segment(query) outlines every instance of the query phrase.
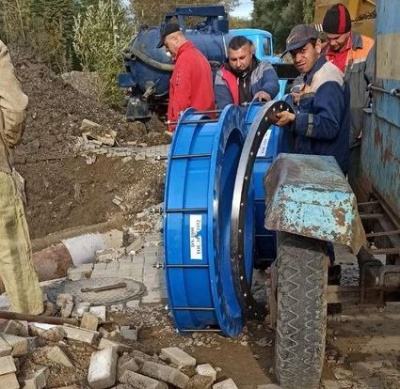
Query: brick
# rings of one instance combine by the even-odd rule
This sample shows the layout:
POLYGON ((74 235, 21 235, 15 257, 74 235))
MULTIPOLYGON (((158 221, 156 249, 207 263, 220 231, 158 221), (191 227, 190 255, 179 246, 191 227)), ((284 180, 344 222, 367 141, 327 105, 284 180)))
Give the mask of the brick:
POLYGON ((145 361, 141 369, 141 373, 153 378, 164 381, 173 385, 181 389, 185 388, 189 381, 189 377, 177 369, 171 367, 166 365, 163 365, 149 361, 145 361))
POLYGON ((164 389, 168 387, 157 380, 138 373, 127 370, 120 378, 120 382, 127 384, 136 389, 164 389))
POLYGON ((66 333, 67 338, 84 342, 91 344, 94 342, 98 335, 98 333, 93 331, 91 331, 84 329, 79 328, 74 326, 64 325, 64 329, 66 333))
POLYGON ((93 331, 97 331, 97 329, 99 322, 99 318, 95 315, 91 313, 87 313, 85 312, 82 317, 81 323, 80 327, 85 329, 93 331))
POLYGON ((3 356, 5 357, 0 357, 0 375, 2 375, 16 372, 16 366, 14 362, 14 360, 12 356, 3 356))
POLYGON ((49 368, 45 367, 28 375, 24 381, 24 384, 23 389, 42 389, 46 387, 48 376, 49 378, 49 368))
POLYGON ((93 352, 91 356, 87 379, 89 384, 91 388, 96 389, 103 389, 108 388, 114 385, 116 381, 117 365, 117 360, 118 356, 115 348, 111 347, 106 347, 106 348, 93 352))
POLYGON ((229 379, 222 381, 213 385, 212 388, 215 389, 238 389, 238 388, 232 379, 229 379))
POLYGON ((10 374, 1 375, 0 378, 0 388, 14 389, 18 389, 21 387, 20 386, 17 379, 15 374, 14 373, 10 373, 10 374))
POLYGON ((6 356, 11 354, 12 348, 2 337, 0 334, 0 357, 6 356))
POLYGON ((161 355, 162 355, 168 359, 175 365, 180 369, 181 368, 195 366, 196 364, 196 359, 191 356, 179 348, 177 347, 167 347, 169 348, 165 348, 161 349, 161 355))
POLYGON ((197 374, 204 376, 210 377, 212 378, 212 382, 214 382, 216 381, 217 373, 215 369, 209 364, 201 364, 197 366, 196 365, 196 370, 197 374))
POLYGON ((15 357, 26 355, 28 351, 28 341, 26 338, 18 336, 2 333, 1 335, 4 340, 12 347, 11 355, 15 357))

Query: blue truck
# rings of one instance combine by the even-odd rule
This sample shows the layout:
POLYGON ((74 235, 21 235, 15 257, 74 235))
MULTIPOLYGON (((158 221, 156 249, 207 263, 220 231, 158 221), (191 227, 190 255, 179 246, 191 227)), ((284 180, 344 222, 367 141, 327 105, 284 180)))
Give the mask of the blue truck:
POLYGON ((126 114, 128 121, 143 120, 150 118, 152 111, 161 115, 165 114, 168 97, 169 81, 173 67, 172 60, 166 53, 164 48, 155 48, 160 37, 160 30, 164 24, 172 20, 179 23, 187 38, 193 42, 209 61, 214 73, 225 60, 227 55, 227 45, 233 36, 244 35, 254 43, 256 57, 261 60, 267 60, 273 64, 278 64, 282 62, 280 58, 274 55, 272 37, 270 32, 257 29, 237 29, 229 30, 229 23, 227 14, 223 6, 191 6, 189 7, 177 7, 175 11, 166 15, 164 22, 156 27, 150 28, 144 25, 132 40, 124 55, 125 72, 118 75, 118 83, 121 88, 126 88, 129 92, 129 97, 126 114), (188 17, 199 19, 198 23, 193 26, 187 27, 187 21, 188 17))

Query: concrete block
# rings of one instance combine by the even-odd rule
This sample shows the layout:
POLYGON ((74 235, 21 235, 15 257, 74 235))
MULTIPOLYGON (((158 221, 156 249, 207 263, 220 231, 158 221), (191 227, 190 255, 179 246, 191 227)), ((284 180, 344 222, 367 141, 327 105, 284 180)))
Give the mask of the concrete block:
POLYGON ((213 385, 212 388, 213 389, 238 389, 238 388, 232 379, 227 379, 225 380, 220 382, 213 385))
POLYGON ((5 341, 1 335, 0 336, 0 357, 6 356, 11 354, 12 348, 8 343, 8 342, 5 341))
POLYGON ((81 326, 81 328, 93 331, 97 331, 97 329, 99 322, 99 318, 95 315, 91 313, 87 313, 85 312, 82 317, 80 328, 81 326))
POLYGON ((196 365, 196 370, 197 374, 204 376, 210 377, 212 378, 212 382, 214 382, 216 381, 217 373, 215 369, 209 364, 201 364, 197 366, 196 365))
POLYGON ((118 356, 115 348, 111 347, 106 347, 106 348, 93 352, 91 356, 89 368, 88 373, 88 382, 91 388, 96 389, 103 389, 108 388, 114 385, 116 380, 117 366, 117 360, 118 356))
POLYGON ((3 356, 5 357, 0 357, 0 375, 2 375, 16 372, 16 366, 14 362, 14 360, 12 356, 3 356))
POLYGON ((49 368, 45 367, 28 375, 24 381, 23 385, 23 389, 42 389, 46 387, 48 376, 49 378, 49 368))
POLYGON ((76 340, 92 344, 94 342, 98 335, 98 333, 96 332, 85 329, 79 328, 74 326, 64 325, 64 329, 66 333, 66 337, 70 339, 76 340))
POLYGON ((74 367, 74 366, 68 356, 62 351, 60 347, 56 346, 52 346, 54 347, 50 347, 46 348, 46 354, 48 359, 57 364, 62 365, 66 367, 74 367))
POLYGON ((213 382, 212 378, 208 376, 198 375, 200 374, 195 374, 195 375, 191 377, 189 383, 187 387, 191 389, 211 389, 213 382))
POLYGON ((1 375, 0 378, 0 388, 9 389, 19 389, 20 387, 16 376, 15 373, 11 373, 9 374, 1 375))
POLYGON ((135 359, 128 355, 124 355, 119 358, 118 362, 117 375, 118 380, 119 380, 126 370, 137 372, 139 371, 139 367, 137 363, 136 364, 135 359))
POLYGON ((153 378, 164 381, 173 385, 181 389, 185 388, 189 381, 189 377, 177 369, 166 365, 163 365, 149 361, 145 361, 141 369, 141 373, 153 378))
POLYGON ((196 364, 196 359, 191 356, 179 348, 177 347, 167 347, 169 348, 165 348, 161 349, 161 355, 165 357, 169 360, 180 369, 181 368, 195 366, 196 364))
POLYGON ((19 357, 27 354, 28 350, 28 341, 26 338, 18 336, 2 333, 1 336, 12 348, 11 355, 15 357, 19 357))
POLYGON ((132 387, 136 389, 165 389, 169 387, 162 383, 157 380, 138 373, 127 370, 119 379, 121 383, 129 384, 132 387))
POLYGON ((8 320, 8 321, 3 331, 4 333, 13 335, 17 336, 20 335, 21 329, 22 329, 22 325, 16 321, 12 320, 8 320))

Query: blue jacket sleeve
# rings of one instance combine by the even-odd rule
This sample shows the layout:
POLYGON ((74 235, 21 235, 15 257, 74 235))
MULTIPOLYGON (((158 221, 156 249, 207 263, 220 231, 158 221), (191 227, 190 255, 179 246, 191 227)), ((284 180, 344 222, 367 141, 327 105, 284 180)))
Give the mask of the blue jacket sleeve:
POLYGON ((233 104, 233 99, 228 87, 225 81, 223 80, 221 71, 219 69, 216 74, 214 84, 214 88, 215 100, 217 109, 222 109, 229 104, 233 104))
MULTIPOLYGON (((340 130, 339 125, 341 121, 341 117, 344 111, 345 103, 345 95, 343 91, 343 86, 336 82, 326 82, 318 88, 314 96, 311 109, 306 112, 300 112, 296 114, 294 129, 295 132, 304 136, 312 138, 329 140, 335 138, 338 134, 340 130)), ((302 104, 308 104, 305 100, 302 104)))
POLYGON ((271 96, 271 100, 275 98, 279 92, 280 88, 277 74, 275 70, 270 63, 266 62, 267 61, 262 61, 258 66, 258 67, 254 73, 254 78, 252 81, 253 85, 252 86, 252 95, 254 96, 257 92, 262 91, 267 93, 271 96))

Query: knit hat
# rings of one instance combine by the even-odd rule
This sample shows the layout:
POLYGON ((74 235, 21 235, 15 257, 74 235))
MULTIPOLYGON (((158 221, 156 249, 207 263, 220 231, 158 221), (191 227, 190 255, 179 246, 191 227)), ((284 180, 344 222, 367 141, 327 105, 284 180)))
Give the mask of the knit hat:
POLYGON ((349 32, 351 29, 351 20, 349 12, 347 8, 343 4, 339 3, 332 6, 326 13, 322 23, 322 28, 325 33, 336 34, 343 34, 349 32))

